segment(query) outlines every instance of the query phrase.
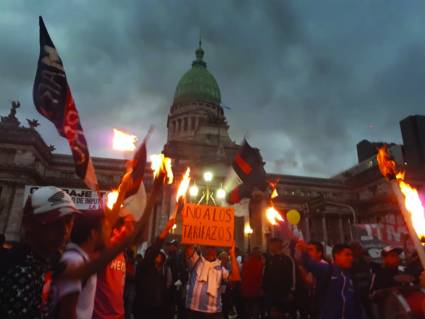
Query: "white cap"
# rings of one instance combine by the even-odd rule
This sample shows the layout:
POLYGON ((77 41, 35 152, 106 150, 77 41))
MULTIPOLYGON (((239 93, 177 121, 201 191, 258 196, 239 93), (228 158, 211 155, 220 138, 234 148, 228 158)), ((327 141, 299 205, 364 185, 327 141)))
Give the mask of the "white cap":
POLYGON ((34 218, 43 223, 49 223, 57 220, 64 216, 76 213, 80 213, 76 207, 70 195, 61 189, 53 186, 45 186, 47 187, 42 187, 36 190, 28 199, 25 206, 24 216, 34 218))

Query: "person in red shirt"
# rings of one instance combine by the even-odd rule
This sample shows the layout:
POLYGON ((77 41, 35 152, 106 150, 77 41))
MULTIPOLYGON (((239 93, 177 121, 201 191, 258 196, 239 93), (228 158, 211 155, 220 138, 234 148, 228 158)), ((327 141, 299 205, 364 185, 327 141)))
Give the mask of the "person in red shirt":
POLYGON ((243 263, 241 275, 242 280, 241 285, 241 294, 243 301, 243 312, 242 318, 259 318, 260 312, 260 307, 262 295, 262 279, 264 264, 262 258, 260 249, 257 247, 255 247, 252 252, 244 263, 243 263))
MULTIPOLYGON (((102 271, 98 273, 97 285, 94 308, 93 315, 93 319, 125 319, 124 292, 126 273, 126 263, 124 253, 122 252, 105 267, 102 271)), ((123 219, 124 223, 123 227, 115 227, 111 240, 111 245, 118 241, 128 233, 131 233, 133 229, 134 220, 130 214, 123 219)))

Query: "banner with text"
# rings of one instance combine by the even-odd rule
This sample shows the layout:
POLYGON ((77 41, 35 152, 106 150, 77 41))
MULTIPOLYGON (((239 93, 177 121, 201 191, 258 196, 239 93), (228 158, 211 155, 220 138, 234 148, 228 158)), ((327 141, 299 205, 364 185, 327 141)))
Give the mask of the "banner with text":
MULTIPOLYGON (((96 192, 88 189, 68 188, 64 188, 60 187, 71 196, 77 208, 81 210, 87 210, 96 209, 100 208, 98 196, 96 192)), ((23 204, 24 206, 27 199, 31 194, 42 186, 26 185, 25 187, 24 194, 23 204)), ((107 191, 101 191, 102 200, 104 201, 107 191)))
POLYGON ((361 243, 364 249, 366 249, 372 258, 380 258, 381 251, 384 246, 390 245, 394 247, 406 248, 409 250, 413 249, 413 245, 408 235, 407 229, 404 223, 402 216, 398 215, 388 214, 382 218, 379 224, 357 224, 353 226, 353 232, 355 240, 361 243))
POLYGON ((204 205, 186 204, 182 213, 182 244, 194 244, 208 246, 231 247, 234 241, 234 209, 229 207, 210 206, 204 205))

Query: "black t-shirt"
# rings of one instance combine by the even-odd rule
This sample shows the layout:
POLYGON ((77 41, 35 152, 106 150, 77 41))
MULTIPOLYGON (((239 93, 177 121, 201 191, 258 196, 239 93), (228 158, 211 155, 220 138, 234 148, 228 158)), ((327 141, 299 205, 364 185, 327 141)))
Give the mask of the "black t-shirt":
POLYGON ((47 263, 43 262, 40 258, 36 257, 28 247, 23 246, 19 246, 2 253, 0 261, 0 318, 5 319, 14 319, 18 318, 23 319, 30 319, 47 318, 49 311, 48 307, 49 305, 48 298, 52 275, 51 269, 47 263))
POLYGON ((269 258, 266 263, 263 278, 263 288, 267 297, 276 300, 285 300, 289 295, 292 291, 293 286, 296 273, 296 268, 294 261, 288 256, 284 254, 278 254, 269 258))

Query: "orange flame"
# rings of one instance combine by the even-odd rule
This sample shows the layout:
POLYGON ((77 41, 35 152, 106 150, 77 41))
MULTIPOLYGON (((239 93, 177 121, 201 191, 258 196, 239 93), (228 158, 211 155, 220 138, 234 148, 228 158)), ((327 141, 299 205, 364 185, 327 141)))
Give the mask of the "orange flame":
POLYGON ((124 132, 114 128, 113 131, 114 131, 113 142, 113 148, 114 150, 125 151, 133 151, 137 148, 135 144, 138 138, 134 135, 128 134, 124 132))
POLYGON ((173 180, 173 174, 171 164, 171 158, 165 157, 163 153, 159 154, 154 154, 150 156, 151 164, 151 168, 153 171, 154 177, 157 177, 158 175, 161 171, 165 172, 167 178, 167 182, 168 184, 172 184, 173 180))
POLYGON ((164 160, 164 165, 167 178, 167 182, 168 184, 172 184, 174 178, 171 163, 171 158, 165 157, 164 160))
POLYGON ((405 200, 404 204, 406 208, 410 214, 412 225, 417 235, 421 240, 423 242, 425 238, 425 213, 423 205, 421 201, 418 193, 416 189, 407 183, 402 179, 397 179, 400 189, 404 196, 405 200))
POLYGON ((388 152, 388 148, 385 144, 384 146, 378 149, 377 159, 379 168, 381 173, 384 177, 390 178, 391 177, 395 177, 395 176, 397 172, 396 163, 395 161, 391 159, 391 157, 388 152))
POLYGON ((385 177, 389 177, 394 176, 401 191, 404 197, 404 203, 405 207, 409 213, 412 225, 418 237, 424 242, 425 236, 425 211, 417 190, 412 186, 405 181, 405 173, 401 171, 397 171, 397 167, 395 161, 391 160, 388 150, 386 146, 379 149, 377 157, 379 168, 381 172, 385 177))
POLYGON ((182 199, 186 194, 189 187, 190 181, 190 168, 187 168, 187 169, 185 173, 177 191, 176 199, 177 203, 181 197, 182 199))
POLYGON ((106 206, 110 209, 112 210, 114 205, 116 202, 118 198, 119 192, 117 190, 113 190, 107 194, 107 201, 106 206))
POLYGON ((266 211, 266 217, 272 226, 273 225, 277 225, 279 221, 280 222, 283 222, 284 220, 283 218, 277 210, 272 206, 270 207, 268 207, 266 211))

